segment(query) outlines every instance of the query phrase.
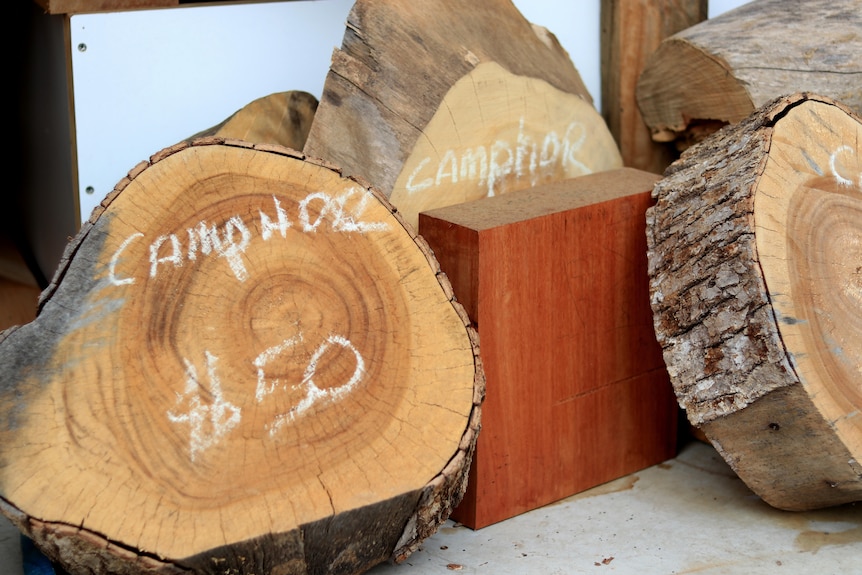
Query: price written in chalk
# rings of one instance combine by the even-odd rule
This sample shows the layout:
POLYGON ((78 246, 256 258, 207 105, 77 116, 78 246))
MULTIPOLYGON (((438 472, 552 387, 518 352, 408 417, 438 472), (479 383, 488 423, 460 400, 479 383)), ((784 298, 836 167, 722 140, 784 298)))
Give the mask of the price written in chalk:
MULTIPOLYGON (((297 421, 313 407, 324 407, 341 401, 360 385, 366 372, 365 360, 355 346, 345 337, 337 334, 331 334, 322 341, 311 355, 300 381, 291 383, 282 382, 267 375, 267 368, 276 361, 286 352, 304 341, 303 333, 299 331, 296 335, 264 350, 252 361, 257 373, 255 389, 255 403, 260 406, 273 394, 290 392, 295 395, 298 391, 301 399, 287 411, 274 414, 264 428, 271 437, 275 437, 283 427, 297 421), (320 387, 316 381, 321 360, 333 347, 345 349, 353 354, 356 367, 348 380, 337 386, 320 387)), ((200 370, 189 360, 184 358, 186 382, 182 393, 177 393, 174 407, 166 413, 171 423, 189 426, 189 448, 190 458, 193 463, 201 453, 214 446, 240 424, 242 419, 242 408, 228 399, 225 395, 218 369, 219 358, 206 350, 204 360, 206 369, 200 370)))
POLYGON ((154 280, 166 269, 179 268, 207 257, 223 258, 238 281, 244 282, 250 277, 246 265, 245 254, 259 237, 260 241, 268 242, 275 238, 287 238, 288 228, 303 233, 314 233, 326 231, 338 233, 363 233, 385 231, 390 227, 386 222, 365 220, 370 196, 365 190, 352 187, 339 195, 317 192, 311 193, 296 204, 295 218, 291 219, 278 197, 272 196, 273 203, 269 213, 262 208, 254 219, 260 223, 256 230, 240 215, 233 215, 219 225, 203 220, 184 230, 148 239, 141 231, 128 235, 112 255, 108 267, 108 281, 115 286, 128 286, 136 283, 139 278, 124 271, 125 255, 133 244, 140 241, 149 241, 147 275, 154 280))

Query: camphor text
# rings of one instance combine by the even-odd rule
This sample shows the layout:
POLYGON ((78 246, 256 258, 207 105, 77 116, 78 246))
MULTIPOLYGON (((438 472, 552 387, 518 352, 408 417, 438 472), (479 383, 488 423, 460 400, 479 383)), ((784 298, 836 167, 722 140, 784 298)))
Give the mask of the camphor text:
POLYGON ((463 182, 474 182, 485 189, 489 198, 502 190, 505 177, 513 175, 519 178, 529 176, 531 185, 535 185, 543 175, 560 167, 567 173, 588 174, 593 171, 577 158, 587 136, 585 126, 578 122, 569 123, 562 137, 555 131, 548 131, 540 142, 524 132, 525 120, 521 116, 517 135, 514 142, 499 139, 489 146, 481 145, 466 149, 458 153, 450 149, 445 152, 434 167, 430 157, 422 158, 411 172, 405 185, 408 193, 412 194, 435 187, 463 182))
MULTIPOLYGON (((244 261, 244 254, 253 243, 252 231, 246 221, 239 215, 232 215, 220 226, 203 220, 194 226, 182 231, 163 235, 150 239, 139 232, 129 235, 112 255, 108 271, 110 283, 116 286, 136 284, 135 275, 124 275, 122 268, 123 256, 130 246, 136 241, 148 241, 149 278, 156 278, 165 267, 181 268, 186 262, 195 262, 202 257, 223 257, 238 281, 245 282, 249 276, 244 261)), ((369 222, 363 220, 369 198, 368 194, 358 188, 351 188, 336 197, 323 192, 313 192, 297 203, 295 222, 290 219, 287 212, 277 197, 272 196, 274 213, 259 209, 259 236, 265 243, 275 237, 287 238, 287 229, 294 227, 304 233, 314 233, 320 230, 342 233, 362 233, 387 230, 389 225, 384 222, 369 222)))

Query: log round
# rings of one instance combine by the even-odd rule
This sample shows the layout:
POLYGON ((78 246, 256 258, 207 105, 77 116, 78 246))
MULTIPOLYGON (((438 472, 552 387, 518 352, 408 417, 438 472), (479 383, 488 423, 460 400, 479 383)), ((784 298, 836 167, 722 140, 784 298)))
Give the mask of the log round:
POLYGON ((656 330, 679 403, 748 486, 768 503, 781 509, 804 510, 862 500, 862 249, 862 121, 851 109, 824 96, 798 94, 776 99, 733 128, 726 128, 689 150, 669 168, 655 188, 656 205, 648 211, 648 249, 651 296, 656 330))
POLYGON ((477 433, 484 385, 476 335, 425 241, 411 234, 383 197, 368 186, 286 148, 211 138, 178 144, 143 163, 116 187, 71 243, 33 322, 3 333, 0 354, 0 508, 25 533, 72 574, 191 573, 253 574, 360 573, 385 560, 402 561, 445 520, 462 495, 477 433))
POLYGON ((623 167, 619 150, 566 51, 551 32, 528 22, 509 0, 427 0, 413 3, 396 0, 357 0, 350 12, 342 45, 335 53, 303 152, 339 165, 345 172, 373 182, 414 228, 422 211, 506 193, 585 174, 623 167))

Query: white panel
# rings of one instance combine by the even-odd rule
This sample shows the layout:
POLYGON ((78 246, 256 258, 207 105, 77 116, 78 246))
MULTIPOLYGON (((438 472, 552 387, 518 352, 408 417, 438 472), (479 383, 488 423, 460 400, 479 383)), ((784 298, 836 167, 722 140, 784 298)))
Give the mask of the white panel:
MULTIPOLYGON (((307 0, 302 1, 206 6, 99 14, 76 15, 71 18, 72 61, 78 164, 78 185, 82 220, 88 218, 92 210, 131 168, 155 152, 216 124, 254 99, 279 91, 304 90, 320 98, 333 49, 341 45, 346 19, 354 0, 307 0)), ((599 0, 518 0, 516 4, 529 21, 546 27, 556 35, 575 63, 598 109, 600 100, 599 0)))
POLYGON ((712 18, 748 2, 750 0, 709 0, 708 5, 708 17, 712 18))
POLYGON ((572 60, 593 99, 593 103, 597 110, 601 111, 601 95, 600 0, 513 0, 515 4, 529 22, 543 26, 555 35, 572 60))
POLYGON ((303 90, 320 97, 333 49, 341 45, 347 14, 353 2, 346 0, 306 1, 227 5, 72 16, 71 20, 72 56, 81 215, 86 220, 93 208, 133 166, 161 149, 215 125, 254 99, 280 91, 303 90))

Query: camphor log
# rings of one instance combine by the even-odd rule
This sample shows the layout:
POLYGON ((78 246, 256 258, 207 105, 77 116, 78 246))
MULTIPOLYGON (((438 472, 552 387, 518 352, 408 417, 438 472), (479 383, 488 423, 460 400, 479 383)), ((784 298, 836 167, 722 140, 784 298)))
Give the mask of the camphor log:
POLYGON ((357 175, 373 183, 413 227, 417 226, 419 212, 622 166, 621 154, 568 55, 550 31, 531 25, 509 0, 429 0, 418 3, 393 0, 357 0, 349 15, 342 47, 335 52, 304 152, 339 165, 346 173, 357 175))
POLYGON ((678 401, 746 484, 766 502, 781 509, 804 510, 862 500, 862 201, 862 120, 848 108, 824 96, 797 94, 776 99, 739 124, 724 129, 689 150, 670 167, 654 189, 657 204, 646 213, 651 298, 655 325, 678 401))
POLYGON ((425 242, 409 232, 384 198, 366 184, 286 148, 210 138, 165 149, 133 170, 103 202, 70 245, 33 323, 3 331, 0 354, 0 509, 45 552, 73 574, 189 573, 248 574, 360 573, 385 559, 403 560, 445 520, 462 495, 477 432, 484 385, 475 332, 425 242))
POLYGON ((862 110, 862 0, 756 0, 684 30, 663 41, 647 62, 637 85, 637 100, 645 122, 657 141, 675 141, 681 149, 706 137, 722 125, 740 121, 776 97, 804 91, 820 94, 842 102, 859 114, 862 110))

